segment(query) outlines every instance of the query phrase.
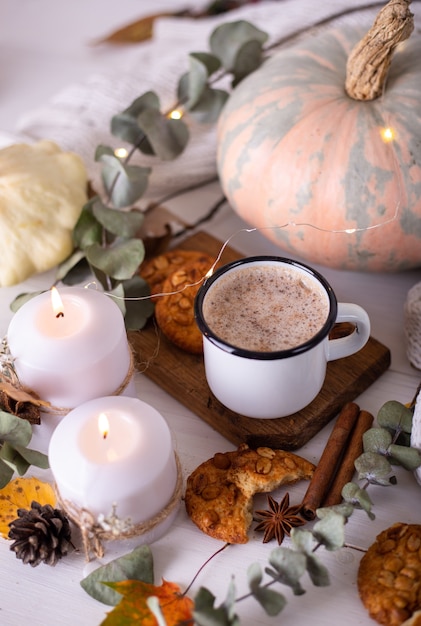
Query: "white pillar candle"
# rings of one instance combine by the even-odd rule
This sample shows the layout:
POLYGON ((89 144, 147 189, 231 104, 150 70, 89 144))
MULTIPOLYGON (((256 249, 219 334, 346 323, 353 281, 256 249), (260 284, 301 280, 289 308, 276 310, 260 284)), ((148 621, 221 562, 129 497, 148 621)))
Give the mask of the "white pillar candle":
POLYGON ((177 483, 177 466, 170 431, 164 418, 151 406, 136 398, 122 397, 105 397, 89 401, 70 412, 58 425, 50 441, 49 452, 50 465, 61 499, 74 505, 79 509, 86 509, 96 518, 101 515, 108 516, 115 505, 119 520, 130 518, 133 524, 148 521, 165 508, 172 499, 177 483), (100 427, 101 416, 105 416, 108 422, 106 437, 100 427))
POLYGON ((122 314, 116 303, 109 297, 97 290, 64 286, 58 291, 63 304, 60 312, 53 311, 50 291, 42 293, 25 303, 12 318, 7 335, 8 344, 20 382, 34 391, 43 399, 57 407, 72 408, 90 399, 114 393, 126 378, 130 365, 130 353, 122 314))

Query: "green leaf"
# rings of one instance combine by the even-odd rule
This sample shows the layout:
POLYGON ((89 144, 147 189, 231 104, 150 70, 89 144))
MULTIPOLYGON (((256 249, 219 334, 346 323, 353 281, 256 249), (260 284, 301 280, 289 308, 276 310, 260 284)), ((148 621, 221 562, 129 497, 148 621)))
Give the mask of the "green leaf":
POLYGON ((14 470, 0 458, 0 489, 4 488, 10 481, 12 479, 14 472, 14 470))
POLYGON ((279 614, 285 607, 287 602, 285 597, 280 593, 276 591, 266 587, 257 587, 253 592, 253 596, 259 603, 265 611, 267 615, 271 616, 275 616, 279 614))
POLYGON ((120 602, 122 595, 103 583, 116 582, 127 580, 137 580, 152 584, 154 583, 153 560, 151 550, 147 545, 143 545, 136 548, 128 554, 118 558, 95 570, 82 580, 80 584, 85 591, 96 600, 108 605, 114 606, 120 602))
POLYGON ((124 302, 126 310, 125 315, 125 325, 127 330, 138 330, 144 327, 147 321, 152 315, 154 311, 154 304, 150 299, 150 288, 144 279, 139 276, 135 276, 128 280, 123 282, 124 296, 128 299, 124 302), (130 298, 142 298, 142 299, 131 300, 130 298))
POLYGON ((102 156, 104 155, 108 155, 115 156, 115 152, 113 148, 101 144, 96 147, 96 148, 94 157, 96 161, 100 161, 102 156))
POLYGON ((283 584, 292 588, 294 595, 302 595, 306 591, 300 586, 299 580, 306 570, 306 558, 304 554, 285 548, 280 547, 272 551, 269 557, 269 563, 274 568, 275 572, 268 568, 265 571, 270 575, 283 584))
POLYGON ((75 246, 79 248, 83 251, 93 244, 98 243, 102 240, 102 228, 101 226, 92 213, 92 207, 93 199, 85 205, 73 230, 73 239, 75 246))
POLYGON ((307 571, 312 582, 315 586, 319 587, 330 586, 330 580, 329 573, 327 569, 318 557, 314 554, 308 554, 307 557, 307 571))
POLYGON ((256 41, 261 47, 269 39, 267 34, 246 21, 241 20, 239 21, 222 24, 213 31, 210 37, 210 46, 212 53, 220 59, 224 68, 228 71, 234 71, 241 48, 249 42, 256 41))
POLYGON ((178 85, 178 91, 177 96, 179 101, 182 103, 186 110, 192 109, 199 101, 207 85, 209 74, 219 69, 220 65, 219 59, 213 55, 205 53, 191 53, 189 57, 190 71, 181 76, 178 85))
POLYGON ((138 166, 125 165, 115 156, 105 154, 99 159, 103 165, 101 174, 103 183, 107 193, 110 197, 114 207, 118 208, 127 207, 137 201, 143 194, 147 188, 148 178, 152 169, 138 166))
POLYGON ((215 596, 207 589, 201 586, 194 599, 194 605, 193 616, 197 625, 198 626, 233 626, 233 622, 231 619, 225 606, 215 607, 215 596))
POLYGON ((42 291, 36 291, 30 293, 28 292, 20 294, 11 302, 10 307, 10 308, 12 312, 16 312, 22 306, 27 302, 36 296, 44 292, 42 291))
POLYGON ((409 434, 411 433, 413 416, 412 410, 410 409, 400 402, 392 400, 385 403, 380 409, 377 415, 377 421, 380 426, 389 430, 393 433, 400 429, 409 434))
POLYGON ((375 515, 371 511, 372 507, 372 503, 368 494, 366 490, 360 488, 357 484, 353 482, 348 482, 343 488, 341 494, 345 501, 359 506, 366 512, 370 519, 375 519, 375 515))
POLYGON ((391 433, 387 430, 383 428, 371 428, 363 434, 363 447, 365 452, 374 452, 380 454, 387 455, 388 448, 392 442, 392 437, 391 433))
POLYGON ((357 471, 359 480, 366 479, 369 483, 387 486, 390 484, 390 476, 392 472, 392 468, 389 462, 385 457, 374 452, 365 452, 357 458, 354 464, 357 471))
POLYGON ((33 466, 35 466, 44 469, 49 469, 49 464, 48 457, 47 455, 36 450, 31 449, 20 445, 15 445, 14 448, 26 462, 33 466))
POLYGON ((0 452, 0 456, 3 462, 7 464, 13 471, 17 473, 21 476, 25 474, 30 465, 15 449, 15 448, 6 442, 4 442, 1 448, 0 452))
POLYGON ((190 111, 190 113, 198 122, 210 124, 215 123, 218 119, 222 109, 228 99, 229 95, 226 91, 214 89, 207 86, 198 102, 190 111))
MULTIPOLYGON (((154 154, 164 161, 176 159, 183 151, 188 142, 189 136, 188 128, 182 119, 172 119, 155 110, 145 110, 138 118, 138 124, 145 134, 152 148, 154 154)), ((139 147, 143 152, 143 146, 139 147)))
POLYGON ((99 199, 93 204, 93 214, 100 224, 108 231, 114 234, 114 235, 126 238, 134 237, 142 224, 144 219, 144 214, 137 210, 125 211, 107 208, 99 199))
POLYGON ((251 41, 247 41, 239 48, 232 71, 235 79, 231 83, 234 88, 239 82, 258 68, 262 62, 262 47, 260 42, 255 40, 251 41))
POLYGON ((301 552, 305 554, 311 554, 313 550, 314 546, 314 539, 313 535, 310 531, 304 530, 297 528, 292 528, 290 537, 293 545, 296 550, 301 552))
POLYGON ((394 444, 389 445, 389 452, 391 456, 391 461, 396 461, 406 469, 410 471, 413 471, 418 468, 421 464, 421 454, 417 449, 410 447, 394 444))
POLYGON ((346 521, 344 517, 332 511, 316 523, 313 528, 313 532, 314 536, 319 543, 323 544, 328 551, 334 551, 342 547, 343 547, 345 539, 344 526, 346 521))
POLYGON ((324 507, 316 509, 316 514, 319 519, 321 519, 326 516, 330 514, 332 511, 342 516, 347 519, 351 516, 354 511, 354 508, 351 503, 347 502, 342 502, 342 503, 328 507, 324 507))
POLYGON ((57 270, 56 277, 56 282, 62 281, 69 285, 78 283, 72 282, 72 278, 74 278, 75 273, 79 273, 81 266, 84 264, 85 272, 89 272, 89 268, 86 262, 85 254, 83 250, 76 250, 64 261, 59 265, 57 270), (76 267, 79 266, 79 271, 76 272, 76 267))
POLYGON ((263 574, 260 565, 257 563, 253 563, 248 567, 247 571, 247 575, 249 587, 252 591, 260 586, 263 576, 263 574))
POLYGON ((98 244, 94 244, 88 248, 86 252, 89 263, 107 275, 118 280, 125 280, 131 278, 143 260, 144 256, 144 243, 139 239, 131 239, 125 241, 119 242, 108 248, 103 248, 98 244))
POLYGON ((123 283, 119 282, 113 289, 108 291, 110 296, 119 308, 123 316, 127 315, 126 314, 126 307, 124 299, 125 296, 123 283))
POLYGON ((153 92, 149 91, 133 101, 130 106, 120 113, 114 116, 111 121, 111 131, 113 135, 129 143, 138 147, 142 144, 142 151, 147 154, 153 154, 153 150, 149 144, 147 139, 138 124, 138 116, 145 111, 151 109, 159 110, 160 104, 158 96, 153 92))
POLYGON ((13 446, 17 445, 26 446, 29 442, 32 436, 32 428, 29 422, 9 413, 0 410, 0 441, 6 441, 13 446))

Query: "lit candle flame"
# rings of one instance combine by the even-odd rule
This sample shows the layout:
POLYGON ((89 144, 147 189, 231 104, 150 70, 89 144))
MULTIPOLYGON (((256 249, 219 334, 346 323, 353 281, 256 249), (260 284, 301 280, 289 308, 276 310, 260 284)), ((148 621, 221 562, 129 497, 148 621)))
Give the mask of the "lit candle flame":
POLYGON ((103 439, 106 439, 109 433, 109 421, 105 413, 100 413, 99 417, 98 418, 98 429, 103 439))
POLYGON ((52 308, 56 318, 63 317, 64 317, 64 308, 62 300, 58 291, 55 287, 52 287, 51 292, 51 298, 52 308))

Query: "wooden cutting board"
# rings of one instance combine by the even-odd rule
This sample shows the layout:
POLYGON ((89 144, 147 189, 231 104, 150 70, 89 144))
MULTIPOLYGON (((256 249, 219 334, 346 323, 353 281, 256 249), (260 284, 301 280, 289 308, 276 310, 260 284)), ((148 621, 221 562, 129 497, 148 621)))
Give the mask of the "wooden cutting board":
MULTIPOLYGON (((149 325, 141 331, 128 333, 135 353, 138 369, 195 414, 236 445, 245 442, 251 447, 266 446, 288 450, 294 450, 302 446, 326 425, 340 410, 346 402, 353 400, 373 383, 390 365, 390 350, 371 336, 365 347, 355 355, 328 363, 325 384, 316 399, 304 409, 290 416, 276 419, 254 419, 242 416, 226 408, 213 396, 206 382, 202 357, 186 353, 169 342, 151 320, 149 325)), ((183 242, 179 247, 207 252, 216 257, 221 249, 222 243, 204 232, 199 232, 183 242)), ((221 258, 222 264, 243 256, 227 246, 221 258)))

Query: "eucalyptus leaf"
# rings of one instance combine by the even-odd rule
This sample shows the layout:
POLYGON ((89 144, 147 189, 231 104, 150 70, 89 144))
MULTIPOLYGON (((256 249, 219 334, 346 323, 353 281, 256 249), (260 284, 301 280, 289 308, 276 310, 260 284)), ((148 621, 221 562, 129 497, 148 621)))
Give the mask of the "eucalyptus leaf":
POLYGON ((0 489, 4 488, 10 481, 12 478, 14 473, 13 469, 0 458, 0 489))
POLYGON ((100 224, 108 231, 117 236, 128 238, 134 237, 143 223, 144 217, 143 213, 137 210, 125 211, 107 208, 99 199, 93 206, 93 214, 100 224))
POLYGON ((99 244, 95 244, 89 247, 86 252, 89 263, 103 272, 107 275, 118 280, 125 280, 131 278, 143 260, 144 256, 144 243, 139 239, 131 239, 118 242, 110 248, 102 248, 99 244))
POLYGON ((232 70, 234 77, 232 84, 233 88, 244 78, 256 70, 262 63, 262 47, 260 42, 255 40, 244 42, 244 44, 238 50, 232 70))
MULTIPOLYGON (((172 160, 179 156, 183 151, 188 143, 189 133, 187 126, 182 119, 172 119, 155 110, 145 110, 138 118, 138 124, 145 134, 156 156, 165 161, 172 160)), ((143 151, 142 146, 139 149, 143 151)))
POLYGON ((279 614, 285 607, 287 602, 285 597, 280 593, 276 591, 269 588, 263 587, 259 587, 253 590, 253 596, 259 603, 265 611, 267 615, 271 616, 275 616, 279 614))
POLYGON ((144 327, 147 321, 152 315, 154 311, 154 304, 150 298, 150 288, 144 279, 139 276, 135 276, 123 283, 125 302, 125 325, 127 330, 138 330, 144 327), (142 299, 131 300, 131 298, 140 298, 142 299))
POLYGON ((320 587, 330 586, 330 580, 329 573, 327 569, 318 557, 314 554, 307 554, 307 571, 312 582, 315 586, 320 587))
POLYGON ((32 428, 29 422, 9 413, 0 410, 0 441, 5 441, 13 446, 17 445, 26 446, 32 438, 32 428))
MULTIPOLYGON (((124 112, 114 115, 111 124, 111 130, 113 135, 126 142, 138 147, 142 144, 147 143, 147 139, 143 132, 139 127, 137 118, 124 112)), ((144 147, 143 152, 149 154, 153 154, 152 149, 148 143, 148 147, 144 147)))
POLYGON ((89 202, 83 209, 73 230, 73 239, 75 246, 79 248, 83 251, 93 244, 101 242, 102 238, 102 228, 101 226, 92 213, 92 202, 89 202))
POLYGON ((148 91, 137 98, 122 112, 112 117, 111 124, 111 131, 113 135, 133 145, 140 147, 140 143, 142 143, 142 151, 148 154, 154 154, 150 145, 146 146, 143 144, 148 144, 147 139, 138 124, 138 118, 144 111, 151 110, 155 110, 159 111, 160 107, 160 102, 156 92, 148 91))
POLYGON ((314 526, 313 531, 314 536, 318 542, 325 546, 328 551, 334 551, 342 547, 343 547, 345 539, 344 527, 346 519, 343 516, 332 511, 330 513, 318 521, 314 526))
POLYGON ((354 508, 351 503, 345 501, 337 505, 333 505, 329 507, 324 507, 316 509, 316 515, 321 519, 326 516, 329 515, 332 511, 342 516, 347 519, 351 516, 354 511, 354 508))
POLYGON ((203 123, 211 124, 217 121, 224 106, 228 99, 229 95, 225 90, 214 89, 207 86, 204 90, 199 102, 190 110, 190 113, 198 122, 203 123))
POLYGON ((411 433, 412 427, 413 414, 412 410, 407 407, 399 401, 391 400, 385 403, 380 409, 377 415, 377 421, 379 426, 389 429, 393 434, 396 430, 400 429, 409 434, 411 433))
POLYGON ((122 208, 131 205, 139 199, 144 193, 148 184, 148 179, 151 169, 145 167, 125 165, 115 156, 107 155, 103 155, 100 160, 103 165, 101 175, 104 186, 115 208, 122 208))
POLYGON ((372 503, 370 498, 366 490, 360 488, 357 484, 353 482, 349 482, 343 487, 341 496, 348 502, 361 507, 368 515, 371 520, 375 519, 375 515, 371 511, 372 507, 372 503))
POLYGON ((259 587, 262 581, 263 575, 260 565, 257 563, 252 563, 247 570, 247 576, 249 587, 252 591, 258 587, 259 587))
POLYGON ((126 307, 124 298, 125 296, 124 286, 122 282, 119 282, 113 289, 108 291, 109 295, 119 308, 123 316, 127 315, 126 314, 126 307))
POLYGON ((292 528, 290 537, 291 537, 292 544, 296 550, 301 552, 305 554, 311 554, 313 550, 314 546, 314 539, 313 534, 309 531, 298 528, 292 528))
POLYGON ((226 606, 215 607, 215 597, 207 588, 201 587, 194 598, 194 604, 193 617, 197 626, 233 626, 233 622, 229 615, 226 606))
MULTIPOLYGON (((77 249, 64 261, 59 265, 57 270, 56 277, 56 281, 63 281, 67 278, 69 274, 73 275, 73 270, 82 262, 80 261, 85 261, 85 267, 88 271, 88 267, 86 263, 85 254, 83 250, 77 249)), ((77 284, 75 283, 67 282, 64 284, 77 284)))
POLYGON ((374 452, 365 452, 356 459, 354 464, 358 474, 358 479, 365 479, 370 483, 382 485, 386 486, 390 484, 390 477, 392 470, 392 468, 389 462, 385 457, 374 452))
POLYGON ((389 447, 392 442, 392 437, 391 433, 387 430, 383 428, 371 428, 363 434, 363 448, 365 452, 375 452, 381 454, 386 455, 389 447))
POLYGON ((152 584, 154 583, 153 560, 150 548, 145 544, 136 548, 131 552, 108 563, 98 568, 92 572, 79 583, 85 591, 96 600, 108 605, 114 606, 120 602, 123 596, 103 583, 114 582, 118 582, 126 580, 137 580, 152 584))
POLYGON ((14 448, 20 455, 23 459, 31 465, 38 467, 42 469, 49 469, 49 463, 48 456, 41 452, 19 445, 15 445, 14 448))
POLYGON ((191 53, 189 56, 189 63, 190 67, 189 71, 181 76, 178 85, 178 91, 177 95, 179 100, 187 110, 192 109, 199 101, 208 82, 209 75, 219 69, 220 65, 220 61, 216 56, 206 53, 191 53))
POLYGON ((241 20, 235 22, 220 24, 212 33, 210 37, 210 46, 212 53, 220 59, 223 66, 226 70, 230 72, 234 70, 239 51, 247 42, 254 41, 258 42, 262 46, 268 40, 268 35, 248 22, 241 20))
POLYGON ((94 157, 96 161, 100 161, 102 156, 105 155, 110 155, 114 157, 115 153, 114 149, 109 146, 106 146, 102 144, 101 144, 96 147, 96 148, 94 157))
POLYGON ((417 449, 410 447, 395 444, 391 444, 389 448, 389 452, 391 456, 392 463, 395 460, 406 469, 412 471, 418 468, 421 464, 421 454, 417 449))
POLYGON ((235 624, 239 623, 235 611, 236 594, 236 590, 233 577, 232 577, 229 583, 227 593, 223 605, 226 609, 231 624, 235 624))
POLYGON ((21 476, 25 474, 31 464, 25 460, 15 449, 15 448, 6 442, 4 442, 1 448, 0 453, 0 457, 4 463, 8 465, 12 470, 12 471, 17 473, 21 476))
POLYGON ((10 307, 11 311, 15 313, 18 310, 27 302, 33 298, 44 292, 42 291, 37 291, 33 292, 28 292, 20 294, 11 302, 10 307))
MULTIPOLYGON (((272 551, 269 557, 269 562, 276 572, 276 579, 283 584, 292 588, 294 595, 302 595, 306 591, 300 586, 299 580, 306 570, 306 558, 304 554, 288 549, 280 547, 272 551)), ((266 572, 272 576, 274 575, 272 570, 266 568, 266 572)))

